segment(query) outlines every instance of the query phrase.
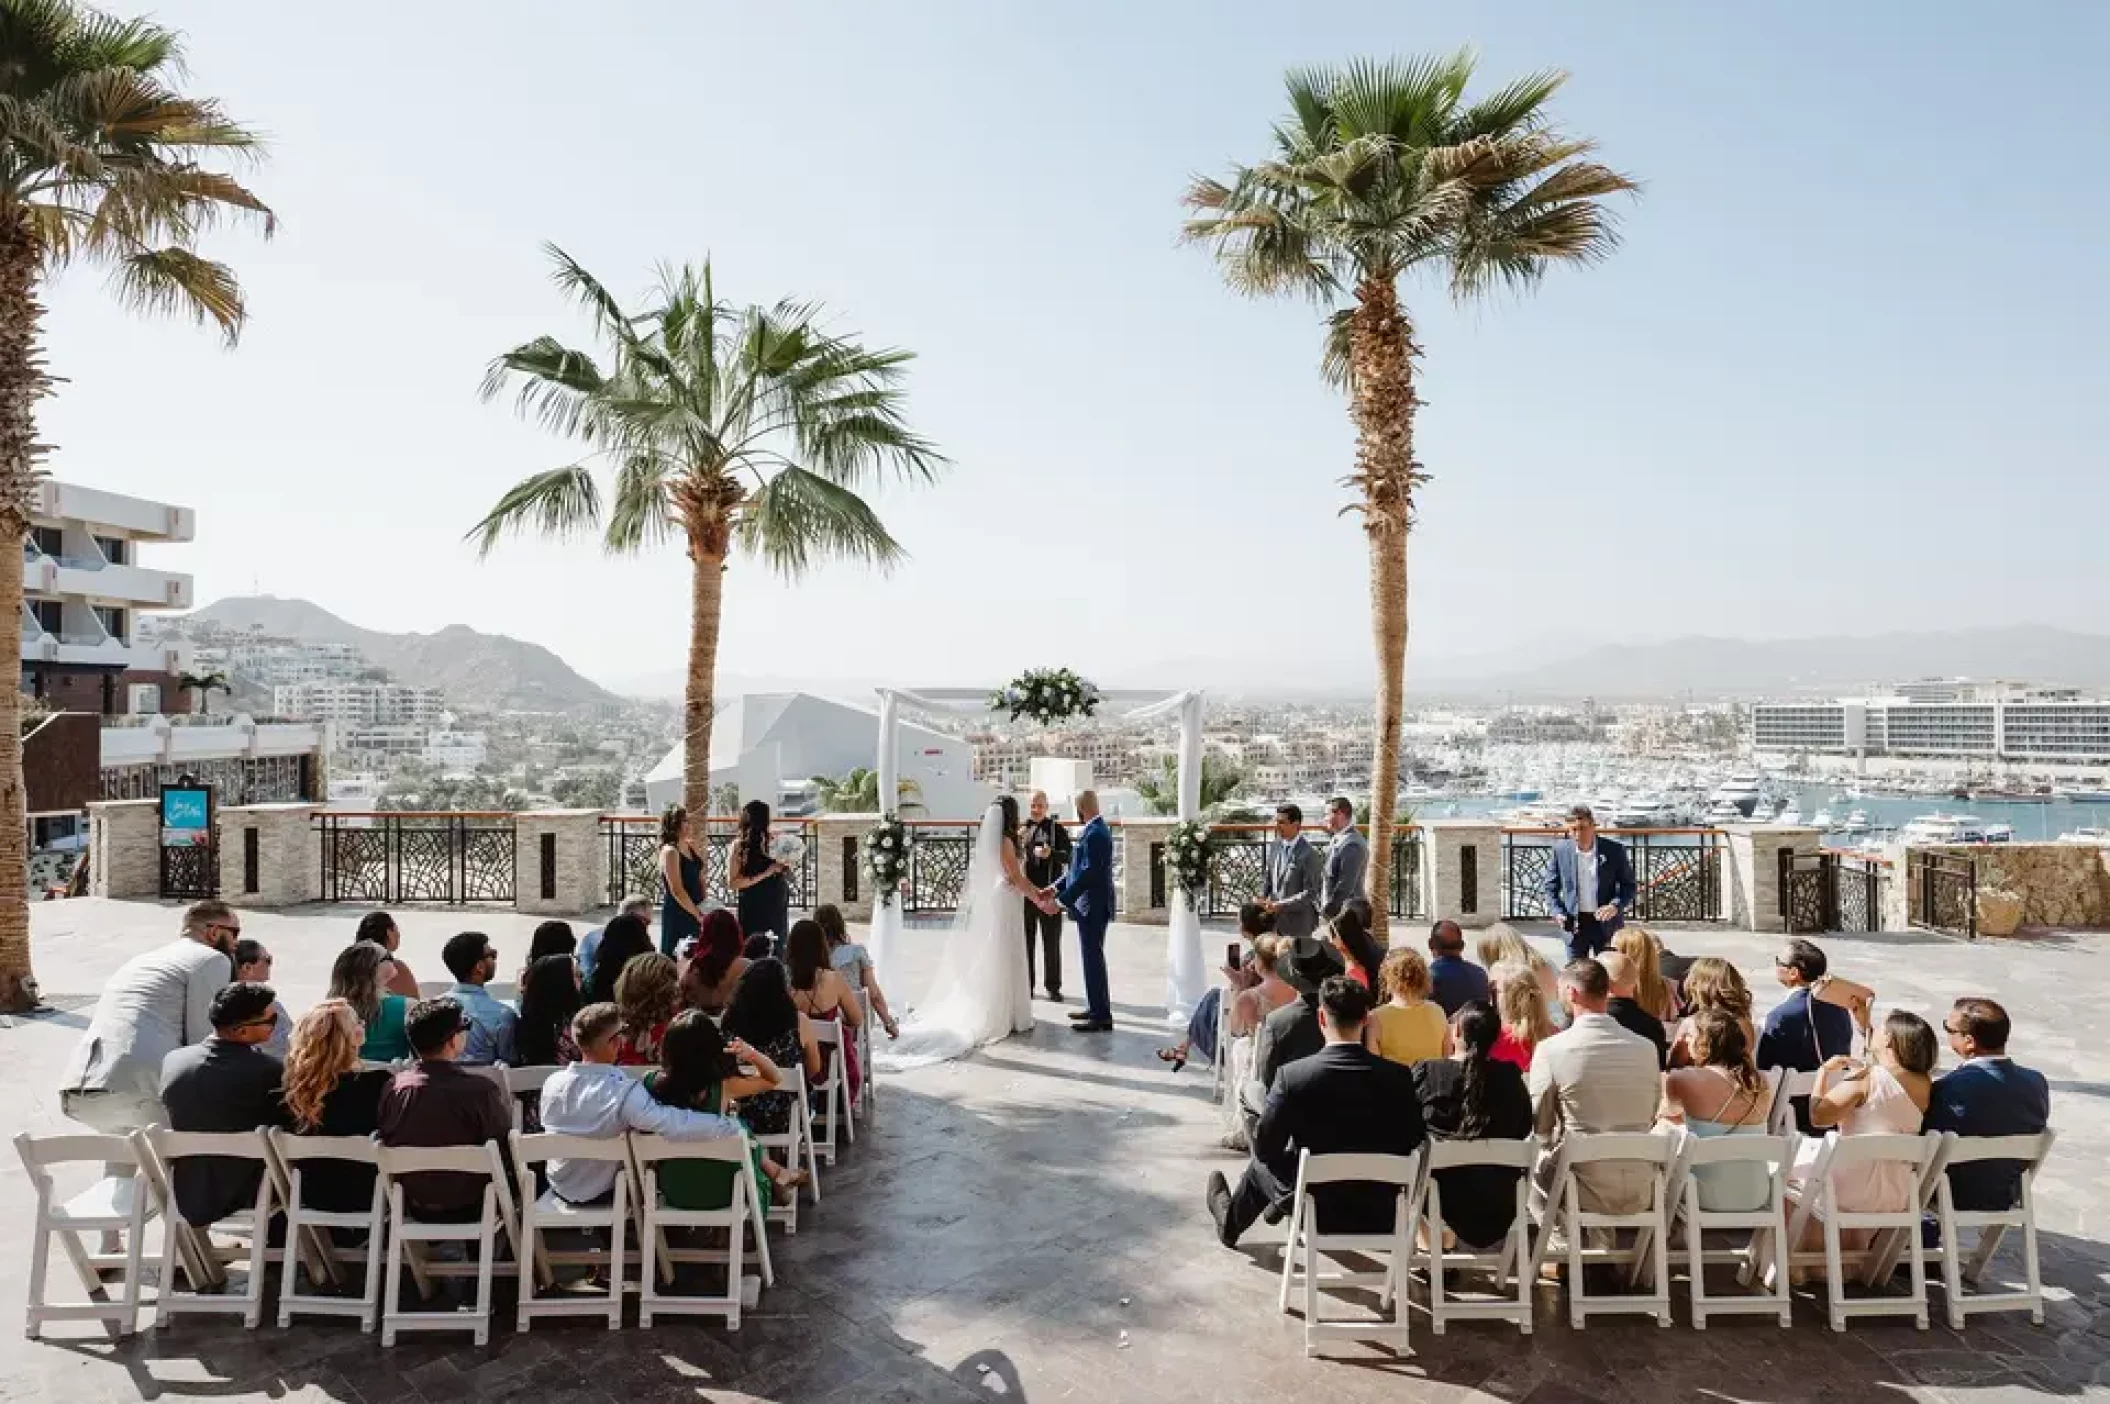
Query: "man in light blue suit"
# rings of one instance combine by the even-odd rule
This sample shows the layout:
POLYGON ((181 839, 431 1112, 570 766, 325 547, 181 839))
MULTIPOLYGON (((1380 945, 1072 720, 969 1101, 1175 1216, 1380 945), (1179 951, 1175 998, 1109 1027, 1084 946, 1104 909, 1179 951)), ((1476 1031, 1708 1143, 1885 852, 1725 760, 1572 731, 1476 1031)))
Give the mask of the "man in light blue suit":
POLYGON ((1591 810, 1579 804, 1568 813, 1567 836, 1554 845, 1552 860, 1540 889, 1566 934, 1569 961, 1596 956, 1608 948, 1637 897, 1635 878, 1623 845, 1598 835, 1591 810))

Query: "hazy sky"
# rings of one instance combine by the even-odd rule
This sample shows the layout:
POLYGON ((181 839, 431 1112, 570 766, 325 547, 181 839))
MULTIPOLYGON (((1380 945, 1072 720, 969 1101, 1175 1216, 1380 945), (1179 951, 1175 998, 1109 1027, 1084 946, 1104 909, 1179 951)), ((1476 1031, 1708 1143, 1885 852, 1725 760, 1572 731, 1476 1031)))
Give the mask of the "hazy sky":
POLYGON ((2099 58, 2110 46, 2110 8, 2086 3, 1654 5, 1337 3, 1315 13, 1263 3, 441 4, 380 6, 358 23, 261 0, 166 0, 154 13, 190 34, 193 83, 272 138, 254 183, 284 220, 276 240, 218 239, 247 282, 254 320, 238 350, 191 326, 131 319, 76 273, 48 293, 51 366, 70 381, 42 413, 58 476, 196 506, 200 541, 148 560, 196 573, 200 601, 252 590, 307 597, 371 628, 430 630, 455 621, 538 640, 604 681, 680 671, 687 646, 687 563, 678 553, 611 563, 590 546, 509 545, 481 564, 460 537, 508 483, 572 455, 475 391, 488 358, 532 334, 578 330, 546 280, 539 244, 556 240, 625 294, 643 292, 655 261, 715 257, 721 291, 740 301, 819 297, 871 341, 914 348, 913 420, 957 462, 942 486, 883 500, 913 559, 889 578, 836 566, 791 587, 742 562, 728 577, 723 672, 974 683, 1057 662, 1115 684, 1356 679, 1369 668, 1362 537, 1338 512, 1352 442, 1342 403, 1316 379, 1317 313, 1231 296, 1202 252, 1175 246, 1185 178, 1264 154, 1289 65, 1477 44, 1490 84, 1548 65, 1573 71, 1556 113, 1648 186, 1609 265, 1557 273, 1536 295, 1457 310, 1433 287, 1409 290, 1426 353, 1419 453, 1432 473, 1412 551, 1414 650, 1423 659, 1541 661, 1552 648, 1689 633, 1782 636, 2025 621, 2100 628, 2110 588, 2101 416, 2110 374, 2099 58))

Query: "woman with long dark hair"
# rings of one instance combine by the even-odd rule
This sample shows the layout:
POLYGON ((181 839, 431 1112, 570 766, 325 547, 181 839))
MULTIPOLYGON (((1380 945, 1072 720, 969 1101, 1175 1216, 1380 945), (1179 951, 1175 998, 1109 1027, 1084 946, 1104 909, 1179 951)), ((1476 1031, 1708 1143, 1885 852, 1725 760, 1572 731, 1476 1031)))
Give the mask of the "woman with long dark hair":
POLYGON ((756 800, 746 803, 741 812, 737 837, 728 854, 728 884, 734 893, 741 930, 749 937, 768 934, 775 952, 782 953, 789 929, 789 867, 769 855, 771 812, 767 802, 756 800))
MULTIPOLYGON (((1691 1028, 1687 1043, 1692 1066, 1669 1070, 1664 1077, 1665 1120, 1682 1123, 1689 1134, 1705 1139, 1734 1134, 1765 1135, 1772 1110, 1769 1084, 1753 1064, 1746 1030, 1733 1014, 1721 1008, 1703 1008, 1689 1018, 1691 1028)), ((1770 1173, 1761 1162, 1733 1162, 1694 1167, 1702 1209, 1712 1212, 1754 1212, 1766 1206, 1770 1192, 1770 1173)))
POLYGON ((794 1005, 810 1020, 823 1020, 838 1023, 842 1033, 841 1046, 850 1102, 855 1103, 861 1090, 863 1072, 856 1055, 855 1031, 862 1026, 864 1015, 844 977, 833 968, 823 927, 811 918, 793 922, 787 938, 788 967, 794 1005))
POLYGON ((698 934, 702 917, 705 885, 703 876, 704 858, 694 838, 687 810, 679 805, 670 805, 662 816, 660 832, 660 869, 663 882, 660 943, 660 953, 672 956, 680 955, 684 943, 698 934))
POLYGON ((705 913, 696 942, 681 970, 680 986, 683 1005, 715 1015, 722 1013, 729 1002, 735 983, 749 963, 743 949, 744 941, 737 917, 729 909, 718 907, 705 913))
MULTIPOLYGON (((809 1084, 823 1072, 822 1051, 813 1036, 809 1021, 794 1004, 785 965, 772 957, 751 962, 737 982, 722 1024, 725 1034, 741 1039, 781 1067, 802 1067, 809 1084)), ((790 1093, 770 1092, 749 1098, 743 1109, 747 1123, 757 1134, 773 1136, 788 1133, 794 1107, 790 1093)))
POLYGON ((531 962, 522 979, 515 1050, 519 1066, 528 1067, 559 1065, 579 1060, 570 1030, 571 1019, 583 1005, 576 964, 568 954, 547 954, 531 962))
POLYGON ((578 943, 569 922, 553 919, 539 923, 533 932, 530 945, 516 980, 516 989, 524 992, 530 970, 538 960, 546 956, 561 955, 569 959, 576 957, 578 943))
POLYGON ((615 987, 616 1003, 622 1019, 616 1061, 621 1066, 650 1066, 659 1063, 659 1045, 668 1025, 681 1007, 678 966, 672 958, 650 951, 629 961, 615 987))
MULTIPOLYGON (((655 1099, 663 1104, 722 1115, 734 1115, 734 1102, 748 1102, 772 1092, 780 1075, 774 1062, 738 1038, 727 1039, 709 1016, 688 1009, 669 1022, 661 1043, 659 1065, 643 1079, 655 1099)), ((690 1210, 722 1209, 730 1204, 736 1166, 724 1161, 660 1161, 658 1185, 669 1207, 690 1210)), ((774 1192, 791 1195, 811 1178, 804 1169, 788 1169, 765 1154, 758 1145, 751 1148, 765 1210, 774 1192)), ((753 1133, 751 1118, 741 1116, 753 1133)))
POLYGON ((387 991, 413 1001, 421 997, 418 981, 409 964, 400 958, 399 951, 401 940, 400 932, 392 916, 388 912, 376 910, 362 917, 355 931, 355 941, 374 943, 390 956, 393 966, 386 985, 387 991))
POLYGON ((1350 900, 1327 925, 1327 939, 1341 957, 1347 973, 1375 995, 1380 989, 1382 964, 1385 952, 1369 934, 1368 908, 1359 900, 1350 900))
POLYGON ((385 946, 373 940, 357 940, 337 956, 332 969, 326 997, 345 1001, 363 1026, 363 1041, 359 1049, 360 1058, 384 1063, 407 1057, 410 1050, 404 1022, 410 1001, 404 996, 386 991, 393 964, 385 946))
MULTIPOLYGON (((1416 1062, 1411 1068, 1428 1132, 1439 1140, 1522 1139, 1534 1134, 1532 1109, 1523 1072, 1513 1064, 1493 1057, 1493 1050, 1504 1025, 1489 1003, 1475 1000, 1462 1006, 1452 1023, 1453 1056, 1416 1062)), ((1460 1167, 1435 1171, 1447 1233, 1476 1250, 1493 1246, 1509 1231, 1515 1212, 1517 1170, 1501 1167, 1460 1167)))
POLYGON ((652 951, 650 930, 642 920, 627 914, 619 914, 607 923, 597 954, 592 982, 586 992, 585 1004, 615 1003, 615 989, 623 970, 632 959, 652 951))

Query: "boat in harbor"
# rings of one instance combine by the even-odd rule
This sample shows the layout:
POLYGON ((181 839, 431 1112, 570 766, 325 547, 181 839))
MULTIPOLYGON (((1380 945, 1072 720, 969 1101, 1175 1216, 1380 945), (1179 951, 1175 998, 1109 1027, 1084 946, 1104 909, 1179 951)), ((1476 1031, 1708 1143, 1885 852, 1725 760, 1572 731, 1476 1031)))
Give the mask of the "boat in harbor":
MULTIPOLYGON (((1973 816, 1937 812, 1913 818, 1900 832, 1899 841, 1907 846, 1920 846, 1985 843, 1993 841, 1984 822, 1973 816)), ((1997 827, 2006 831, 2000 842, 2012 837, 2012 827, 2002 825, 1997 827)))
POLYGON ((2110 848, 2110 828, 2091 826, 2083 826, 2059 835, 2056 841, 2063 844, 2070 844, 2096 846, 2110 848))
POLYGON ((1710 815, 1725 804, 1736 808, 1738 819, 1751 817, 1762 796, 1760 777, 1756 772, 1735 772, 1722 781, 1710 797, 1710 815))
POLYGON ((1848 813, 1839 826, 1839 832, 1850 834, 1865 834, 1872 828, 1869 817, 1865 810, 1857 808, 1848 813))
POLYGON ((1812 826, 1826 832, 1832 832, 1837 819, 1829 806, 1819 808, 1810 821, 1812 826))
POLYGON ((1774 818, 1776 824, 1799 827, 1805 823, 1798 801, 1791 798, 1774 818))

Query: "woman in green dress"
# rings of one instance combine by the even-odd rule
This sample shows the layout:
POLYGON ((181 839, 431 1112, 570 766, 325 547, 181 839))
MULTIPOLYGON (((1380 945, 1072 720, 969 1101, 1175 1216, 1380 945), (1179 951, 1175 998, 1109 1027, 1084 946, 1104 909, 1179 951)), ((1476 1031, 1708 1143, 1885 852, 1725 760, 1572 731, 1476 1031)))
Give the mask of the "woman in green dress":
MULTIPOLYGON (((683 1011, 667 1024, 660 1046, 661 1064, 644 1079, 654 1098, 664 1104, 735 1117, 737 1100, 774 1090, 779 1076, 776 1064, 737 1038, 727 1040, 713 1021, 698 1010, 683 1011)), ((670 1208, 700 1210, 722 1209, 730 1205, 736 1166, 728 1162, 708 1160, 661 1161, 658 1170, 659 1190, 670 1208)), ((804 1170, 788 1170, 763 1154, 761 1147, 750 1140, 757 1189, 766 1210, 775 1192, 793 1193, 809 1179, 804 1170)))
POLYGON ((365 1028, 365 1037, 358 1054, 362 1060, 387 1063, 408 1057, 410 1050, 405 1028, 405 1016, 410 1001, 404 996, 385 992, 396 966, 385 948, 373 941, 358 940, 341 952, 332 968, 327 997, 347 1000, 365 1028))

